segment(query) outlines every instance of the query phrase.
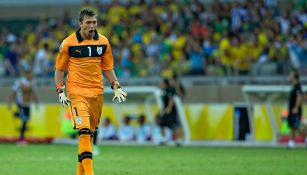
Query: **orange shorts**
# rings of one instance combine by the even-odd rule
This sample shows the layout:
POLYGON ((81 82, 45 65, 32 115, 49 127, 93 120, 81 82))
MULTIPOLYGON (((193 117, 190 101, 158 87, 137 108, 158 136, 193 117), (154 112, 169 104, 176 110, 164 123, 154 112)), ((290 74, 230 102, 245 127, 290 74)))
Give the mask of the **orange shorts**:
POLYGON ((88 128, 93 132, 95 129, 99 124, 102 111, 103 98, 102 95, 99 95, 91 97, 86 97, 78 95, 68 95, 69 99, 71 100, 71 104, 70 109, 72 113, 72 122, 73 126, 77 129, 88 128))

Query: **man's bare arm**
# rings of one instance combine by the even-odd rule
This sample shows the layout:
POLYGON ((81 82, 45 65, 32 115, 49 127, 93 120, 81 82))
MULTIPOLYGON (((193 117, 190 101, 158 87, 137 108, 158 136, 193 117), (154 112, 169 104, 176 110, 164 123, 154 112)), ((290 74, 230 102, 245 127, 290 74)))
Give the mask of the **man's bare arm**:
POLYGON ((56 68, 54 77, 56 86, 58 85, 62 85, 64 81, 64 71, 62 70, 57 69, 56 68))
POLYGON ((116 81, 118 81, 116 76, 114 72, 114 70, 106 70, 108 71, 103 71, 104 74, 107 79, 110 83, 111 84, 115 82, 116 81))

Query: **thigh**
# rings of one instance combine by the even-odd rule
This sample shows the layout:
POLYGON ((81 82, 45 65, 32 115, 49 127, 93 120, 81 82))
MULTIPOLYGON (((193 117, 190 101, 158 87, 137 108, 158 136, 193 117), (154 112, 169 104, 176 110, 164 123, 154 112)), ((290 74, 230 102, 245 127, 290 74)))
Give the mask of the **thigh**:
POLYGON ((171 122, 171 128, 173 131, 180 127, 180 124, 177 113, 176 112, 172 112, 171 114, 170 112, 170 116, 171 120, 170 118, 171 122))
POLYGON ((296 114, 291 114, 293 115, 289 115, 288 118, 288 123, 289 127, 297 129, 300 127, 300 123, 301 119, 300 115, 296 114))
POLYGON ((295 116, 294 125, 296 129, 299 129, 301 125, 301 115, 297 114, 295 116))
POLYGON ((92 131, 96 129, 98 127, 100 120, 100 119, 102 112, 103 101, 103 97, 102 95, 98 95, 94 97, 91 97, 89 105, 90 105, 90 118, 91 128, 90 128, 92 131))
POLYGON ((88 100, 84 97, 82 96, 70 95, 69 97, 71 101, 70 108, 70 109, 72 116, 71 120, 72 120, 73 127, 77 129, 86 128, 90 128, 90 119, 89 104, 88 100))
POLYGON ((171 116, 168 114, 164 114, 163 116, 162 114, 161 121, 161 125, 159 126, 163 127, 167 127, 171 129, 172 127, 172 122, 173 124, 171 116))
POLYGON ((20 106, 19 109, 19 115, 22 121, 28 121, 30 117, 30 107, 26 106, 20 106))

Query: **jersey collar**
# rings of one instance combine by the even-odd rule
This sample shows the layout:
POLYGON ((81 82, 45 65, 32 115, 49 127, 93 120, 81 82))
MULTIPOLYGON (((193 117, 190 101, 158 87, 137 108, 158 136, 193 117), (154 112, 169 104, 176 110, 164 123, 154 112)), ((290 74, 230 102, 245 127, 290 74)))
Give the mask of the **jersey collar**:
MULTIPOLYGON (((79 28, 76 32, 76 36, 79 43, 80 43, 84 40, 81 35, 80 32, 81 29, 79 28)), ((95 30, 95 34, 93 38, 94 40, 98 40, 99 39, 97 30, 95 30)))

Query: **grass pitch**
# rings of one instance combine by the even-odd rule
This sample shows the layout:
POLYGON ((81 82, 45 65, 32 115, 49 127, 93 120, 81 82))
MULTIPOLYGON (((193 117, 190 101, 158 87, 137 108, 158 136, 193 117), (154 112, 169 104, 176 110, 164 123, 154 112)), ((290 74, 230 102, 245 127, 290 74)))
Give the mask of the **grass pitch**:
MULTIPOLYGON (((284 148, 268 148, 222 147, 182 147, 178 148, 174 147, 144 146, 100 146, 101 154, 94 157, 94 169, 96 175, 240 175, 306 175, 307 171, 307 149, 302 148, 291 150, 284 148)), ((0 144, 0 175, 75 175, 76 164, 77 162, 76 145, 36 145, 20 146, 9 144, 0 144)))

